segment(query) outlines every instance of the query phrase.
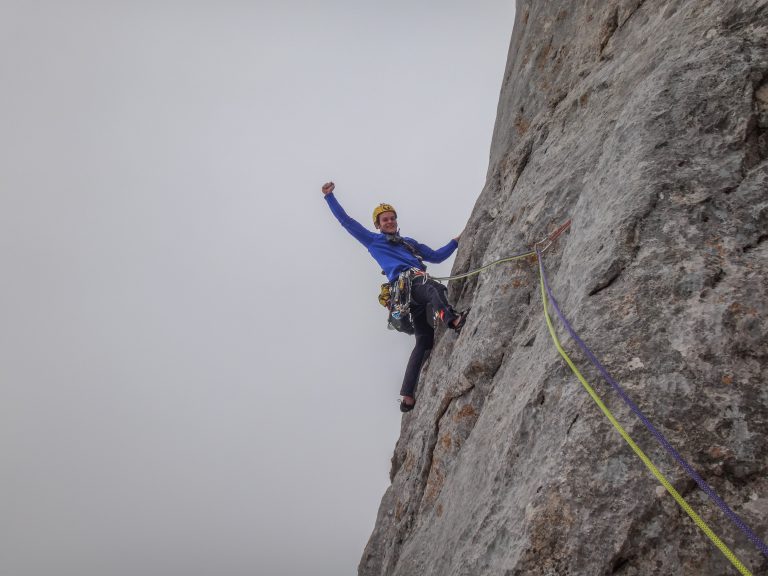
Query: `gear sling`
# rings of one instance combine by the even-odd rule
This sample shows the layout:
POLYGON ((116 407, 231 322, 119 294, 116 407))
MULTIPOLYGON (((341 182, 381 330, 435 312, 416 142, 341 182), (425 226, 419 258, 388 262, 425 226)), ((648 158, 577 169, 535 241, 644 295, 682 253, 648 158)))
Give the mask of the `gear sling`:
POLYGON ((424 269, 412 268, 402 271, 392 283, 382 283, 378 301, 389 310, 387 328, 411 335, 414 334, 413 318, 411 314, 411 289, 414 276, 426 276, 423 260, 417 249, 397 234, 387 235, 387 241, 403 245, 417 258, 422 265, 424 269))

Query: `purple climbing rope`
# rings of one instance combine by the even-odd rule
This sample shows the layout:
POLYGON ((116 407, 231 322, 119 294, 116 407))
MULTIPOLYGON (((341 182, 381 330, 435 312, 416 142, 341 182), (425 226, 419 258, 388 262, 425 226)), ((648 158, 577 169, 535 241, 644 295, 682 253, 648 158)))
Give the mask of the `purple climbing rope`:
POLYGON ((718 495, 707 483, 686 461, 667 440, 663 434, 651 423, 618 383, 612 377, 591 351, 576 333, 561 311, 553 295, 546 276, 541 255, 537 246, 536 251, 545 288, 549 299, 558 317, 570 335, 604 378, 637 416, 665 449, 682 467, 687 473, 709 497, 764 555, 768 558, 768 547, 749 527, 718 495))

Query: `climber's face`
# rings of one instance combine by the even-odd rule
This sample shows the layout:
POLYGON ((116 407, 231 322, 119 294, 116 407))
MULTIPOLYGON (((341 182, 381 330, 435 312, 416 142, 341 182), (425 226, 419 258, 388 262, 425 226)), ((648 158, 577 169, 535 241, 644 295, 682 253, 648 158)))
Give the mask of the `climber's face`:
POLYGON ((379 215, 378 220, 378 227, 383 233, 388 234, 393 234, 397 232, 397 217, 395 212, 389 211, 383 213, 379 215))

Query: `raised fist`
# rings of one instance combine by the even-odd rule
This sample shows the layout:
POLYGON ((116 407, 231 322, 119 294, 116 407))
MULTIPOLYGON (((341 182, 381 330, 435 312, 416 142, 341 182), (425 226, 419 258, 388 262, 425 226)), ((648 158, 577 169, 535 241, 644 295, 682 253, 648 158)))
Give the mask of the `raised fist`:
POLYGON ((327 182, 329 183, 325 183, 322 187, 322 191, 324 195, 325 195, 329 194, 333 192, 335 188, 335 184, 332 182, 327 182))

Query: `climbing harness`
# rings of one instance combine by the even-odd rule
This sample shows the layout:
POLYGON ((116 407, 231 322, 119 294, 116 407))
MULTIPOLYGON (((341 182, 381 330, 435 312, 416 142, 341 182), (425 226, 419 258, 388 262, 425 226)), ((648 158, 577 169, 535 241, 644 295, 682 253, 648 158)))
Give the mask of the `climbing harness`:
MULTIPOLYGON (((422 257, 417 248, 398 234, 386 234, 387 240, 392 243, 402 245, 418 260, 421 268, 410 268, 400 273, 394 282, 382 284, 378 298, 379 302, 389 310, 388 321, 388 328, 411 335, 415 332, 410 308, 411 302, 411 285, 414 277, 422 277, 425 282, 428 278, 425 265, 422 257)), ((380 213, 394 210, 390 205, 382 204, 377 209, 382 208, 380 213)), ((374 211, 374 220, 379 216, 374 211)))
POLYGON ((411 285, 415 269, 410 269, 401 272, 397 279, 391 283, 387 284, 382 284, 382 290, 379 296, 379 300, 389 311, 387 327, 392 330, 394 330, 408 334, 414 334, 413 320, 411 314, 411 285))
POLYGON ((411 290, 415 280, 420 278, 422 282, 427 282, 429 277, 426 271, 415 268, 411 268, 402 272, 394 282, 382 284, 379 296, 379 302, 389 310, 388 322, 388 329, 395 330, 408 334, 414 334, 413 318, 411 308, 411 290))
POLYGON ((408 334, 414 334, 413 323, 410 310, 411 300, 411 277, 410 270, 406 270, 400 274, 396 280, 391 284, 391 296, 389 305, 388 328, 394 330, 408 334))

